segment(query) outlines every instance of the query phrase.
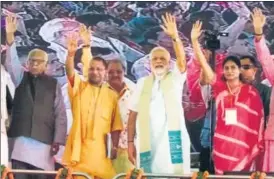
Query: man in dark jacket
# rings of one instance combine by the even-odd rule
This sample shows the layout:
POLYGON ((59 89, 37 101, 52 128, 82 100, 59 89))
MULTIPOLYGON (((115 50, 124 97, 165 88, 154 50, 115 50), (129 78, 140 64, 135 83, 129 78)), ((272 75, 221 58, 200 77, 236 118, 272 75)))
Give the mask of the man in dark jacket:
MULTIPOLYGON (((48 59, 48 54, 44 51, 40 49, 34 49, 30 51, 28 58, 28 70, 23 69, 18 57, 14 40, 14 33, 16 30, 16 20, 14 17, 8 16, 6 20, 7 54, 5 65, 13 81, 16 88, 12 112, 12 121, 8 133, 8 137, 13 139, 14 145, 11 155, 13 169, 49 170, 54 170, 54 160, 53 156, 59 151, 59 145, 64 145, 66 136, 67 124, 66 112, 61 89, 56 79, 46 75, 45 72, 48 59)), ((15 177, 21 179, 30 178, 28 175, 19 174, 15 177)), ((31 176, 31 178, 45 178, 41 175, 31 176)))
POLYGON ((241 57, 241 73, 243 77, 243 79, 246 83, 251 84, 257 89, 260 94, 263 104, 264 108, 265 122, 265 127, 266 127, 268 116, 269 116, 270 104, 271 88, 268 86, 262 83, 256 79, 257 73, 258 70, 260 66, 258 61, 252 56, 247 55, 241 57))

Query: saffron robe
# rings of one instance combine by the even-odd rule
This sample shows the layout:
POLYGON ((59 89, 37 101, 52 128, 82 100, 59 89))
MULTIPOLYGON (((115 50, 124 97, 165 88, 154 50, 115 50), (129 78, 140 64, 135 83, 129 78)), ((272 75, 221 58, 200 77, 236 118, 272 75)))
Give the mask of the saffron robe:
POLYGON ((90 175, 105 179, 113 178, 116 174, 111 161, 107 156, 106 147, 106 134, 115 131, 121 131, 123 127, 120 115, 120 111, 118 105, 118 95, 112 90, 108 84, 104 84, 100 87, 93 86, 86 81, 82 81, 79 75, 75 74, 73 87, 69 83, 68 89, 73 117, 73 123, 67 141, 63 158, 63 164, 71 167, 76 171, 88 173, 90 175))

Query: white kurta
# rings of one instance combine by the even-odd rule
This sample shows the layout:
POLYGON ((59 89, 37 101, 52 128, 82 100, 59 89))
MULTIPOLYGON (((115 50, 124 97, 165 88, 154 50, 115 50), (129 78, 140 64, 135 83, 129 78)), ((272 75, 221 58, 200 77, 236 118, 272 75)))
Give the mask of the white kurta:
POLYGON ((120 113, 124 128, 123 129, 120 134, 119 144, 119 148, 126 149, 128 148, 128 145, 127 134, 128 136, 127 129, 129 115, 129 111, 128 107, 130 102, 130 98, 135 88, 135 83, 125 78, 124 77, 124 81, 126 85, 126 91, 124 91, 123 96, 122 94, 119 98, 118 105, 119 105, 120 113))
MULTIPOLYGON (((150 122, 151 130, 150 137, 151 135, 152 165, 151 169, 153 173, 162 173, 173 174, 174 172, 173 165, 171 161, 169 141, 168 132, 168 125, 166 116, 165 103, 163 93, 159 87, 159 80, 155 80, 153 85, 152 94, 152 98, 150 104, 150 122)), ((183 168, 185 174, 190 174, 190 139, 186 128, 184 114, 181 101, 183 89, 186 78, 186 73, 183 74, 177 73, 174 76, 172 89, 171 92, 178 96, 178 100, 174 101, 182 108, 180 117, 181 131, 183 159, 183 168)), ((142 90, 144 84, 145 78, 142 78, 138 81, 136 90, 132 96, 130 107, 130 110, 138 112, 137 108, 142 90)), ((136 146, 138 155, 137 156, 137 164, 140 168, 139 150, 138 132, 142 129, 137 125, 137 142, 136 146)))
POLYGON ((7 92, 6 90, 6 86, 8 86, 11 94, 13 97, 14 93, 14 86, 12 83, 10 76, 2 65, 1 66, 1 164, 8 166, 8 141, 6 131, 6 125, 5 123, 8 118, 7 106, 6 99, 7 92))

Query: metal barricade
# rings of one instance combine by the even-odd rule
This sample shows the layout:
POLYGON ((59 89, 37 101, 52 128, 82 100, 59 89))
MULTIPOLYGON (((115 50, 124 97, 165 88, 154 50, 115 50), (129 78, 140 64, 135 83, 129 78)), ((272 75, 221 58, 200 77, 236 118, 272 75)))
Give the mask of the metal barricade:
MULTIPOLYGON (((150 173, 146 173, 142 176, 146 177, 157 178, 175 178, 186 179, 190 179, 193 177, 190 175, 180 175, 164 174, 156 174, 150 173)), ((250 175, 209 175, 208 179, 250 179, 250 175)), ((116 179, 123 178, 126 176, 126 173, 122 173, 117 175, 112 179, 116 179)), ((274 177, 268 176, 266 176, 265 179, 274 179, 274 177)))
MULTIPOLYGON (((30 174, 45 175, 55 175, 59 172, 55 171, 51 171, 37 170, 24 170, 16 169, 12 169, 10 172, 14 174, 30 174)), ((73 172, 72 175, 75 176, 81 176, 86 178, 87 179, 91 179, 93 178, 88 175, 88 174, 80 172, 73 172)))

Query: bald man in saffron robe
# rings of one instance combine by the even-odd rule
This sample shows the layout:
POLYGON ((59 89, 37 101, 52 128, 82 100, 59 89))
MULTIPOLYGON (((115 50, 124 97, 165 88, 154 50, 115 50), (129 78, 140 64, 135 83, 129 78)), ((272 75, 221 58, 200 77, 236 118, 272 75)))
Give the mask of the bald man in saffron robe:
POLYGON ((71 130, 69 134, 64 154, 63 161, 64 164, 74 169, 74 171, 84 172, 96 178, 110 179, 116 175, 116 173, 112 165, 111 159, 116 158, 120 132, 123 128, 118 105, 118 95, 108 84, 104 82, 106 71, 106 64, 105 60, 99 57, 93 57, 90 50, 91 34, 90 30, 83 26, 80 27, 80 35, 84 43, 82 50, 83 78, 82 80, 79 75, 74 72, 74 56, 77 49, 77 38, 73 35, 68 38, 68 54, 66 64, 66 69, 69 82, 68 90, 73 114, 73 122, 71 130), (112 143, 111 156, 108 158, 107 151, 107 135, 111 134, 112 143))

